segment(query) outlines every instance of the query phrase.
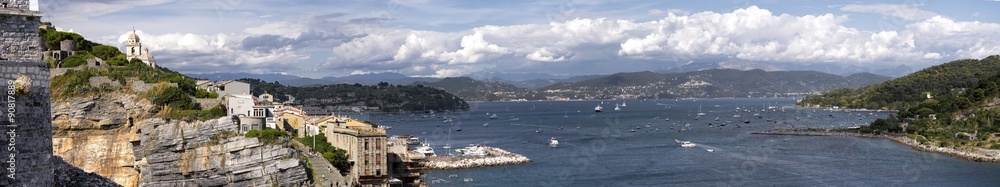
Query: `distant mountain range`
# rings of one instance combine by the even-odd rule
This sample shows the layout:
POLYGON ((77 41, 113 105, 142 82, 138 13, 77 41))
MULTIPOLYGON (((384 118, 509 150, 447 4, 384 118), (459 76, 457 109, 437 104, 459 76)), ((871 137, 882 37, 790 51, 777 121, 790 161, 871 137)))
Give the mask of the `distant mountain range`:
POLYGON ((891 78, 868 73, 863 73, 846 76, 842 76, 813 71, 780 71, 770 72, 757 69, 746 71, 730 69, 710 69, 699 71, 680 73, 661 73, 647 72, 619 73, 599 78, 573 83, 558 83, 539 90, 551 97, 570 99, 624 99, 647 98, 655 99, 676 98, 748 97, 782 97, 806 95, 837 88, 848 87, 854 88, 885 81, 891 78))
MULTIPOLYGON (((619 73, 610 75, 566 76, 548 76, 537 74, 532 74, 514 81, 500 78, 511 74, 479 74, 480 80, 469 77, 438 78, 415 78, 396 73, 384 73, 335 77, 326 77, 321 79, 295 78, 279 75, 267 75, 274 80, 288 86, 299 86, 359 83, 365 85, 373 85, 383 82, 398 85, 417 84, 441 89, 469 101, 542 100, 565 99, 588 99, 689 98, 740 97, 784 97, 814 94, 831 89, 848 87, 853 88, 887 81, 890 77, 869 73, 859 73, 843 76, 814 71, 765 71, 760 69, 746 70, 737 70, 755 67, 769 67, 746 61, 729 61, 714 64, 738 69, 711 69, 676 73, 644 72, 619 73), (484 75, 502 75, 496 77, 488 78, 484 75)), ((712 67, 704 64, 689 64, 681 67, 689 69, 696 69, 712 67)), ((218 77, 239 76, 238 75, 200 75, 201 77, 212 76, 218 77)))

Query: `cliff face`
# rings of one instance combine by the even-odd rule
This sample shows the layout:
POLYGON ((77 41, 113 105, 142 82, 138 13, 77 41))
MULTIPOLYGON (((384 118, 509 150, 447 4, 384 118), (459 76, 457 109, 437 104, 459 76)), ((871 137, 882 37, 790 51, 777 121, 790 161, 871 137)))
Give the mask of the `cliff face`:
POLYGON ((96 173, 124 186, 270 186, 273 182, 283 186, 297 186, 307 182, 304 163, 295 158, 296 150, 274 145, 261 144, 256 138, 246 138, 235 133, 238 128, 229 117, 191 123, 152 117, 160 108, 130 94, 113 93, 94 96, 52 101, 53 141, 54 154, 62 157, 65 161, 86 171, 96 173))

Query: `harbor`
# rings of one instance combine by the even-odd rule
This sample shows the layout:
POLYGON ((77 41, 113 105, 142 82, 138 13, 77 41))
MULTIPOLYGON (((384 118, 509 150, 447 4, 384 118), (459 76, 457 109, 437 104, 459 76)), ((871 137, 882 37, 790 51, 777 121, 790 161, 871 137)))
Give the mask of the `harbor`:
POLYGON ((440 170, 465 169, 471 168, 519 164, 530 163, 532 160, 520 154, 513 153, 499 148, 484 146, 477 146, 487 153, 485 155, 477 156, 454 156, 448 155, 428 157, 426 162, 423 165, 429 169, 440 170))

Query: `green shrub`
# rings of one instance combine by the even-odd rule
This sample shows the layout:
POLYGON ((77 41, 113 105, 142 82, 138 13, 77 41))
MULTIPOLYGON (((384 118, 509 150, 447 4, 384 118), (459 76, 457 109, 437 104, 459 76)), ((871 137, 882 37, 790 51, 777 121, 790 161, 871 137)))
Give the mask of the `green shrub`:
POLYGON ((71 55, 62 61, 61 67, 63 68, 76 67, 82 65, 86 63, 88 59, 92 59, 95 57, 94 56, 84 51, 79 51, 72 55, 71 55))
POLYGON ((247 132, 244 136, 250 138, 250 137, 257 138, 262 142, 269 143, 277 143, 278 139, 282 137, 288 137, 289 135, 285 132, 277 129, 267 128, 268 129, 260 130, 251 130, 247 132))

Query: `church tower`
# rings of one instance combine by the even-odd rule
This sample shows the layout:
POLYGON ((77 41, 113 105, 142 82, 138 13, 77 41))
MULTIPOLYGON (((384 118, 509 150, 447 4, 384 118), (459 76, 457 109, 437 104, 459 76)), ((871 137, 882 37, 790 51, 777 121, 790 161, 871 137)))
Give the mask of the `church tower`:
POLYGON ((142 61, 147 65, 151 67, 156 68, 155 58, 149 53, 148 48, 143 48, 139 38, 134 29, 133 28, 133 32, 129 35, 125 45, 125 49, 124 53, 126 54, 127 60, 131 61, 133 59, 138 59, 142 61))
POLYGON ((133 32, 130 34, 126 43, 126 47, 125 51, 127 58, 127 59, 131 60, 132 58, 136 58, 140 56, 142 53, 141 48, 142 50, 142 47, 139 38, 136 33, 134 29, 133 32))

